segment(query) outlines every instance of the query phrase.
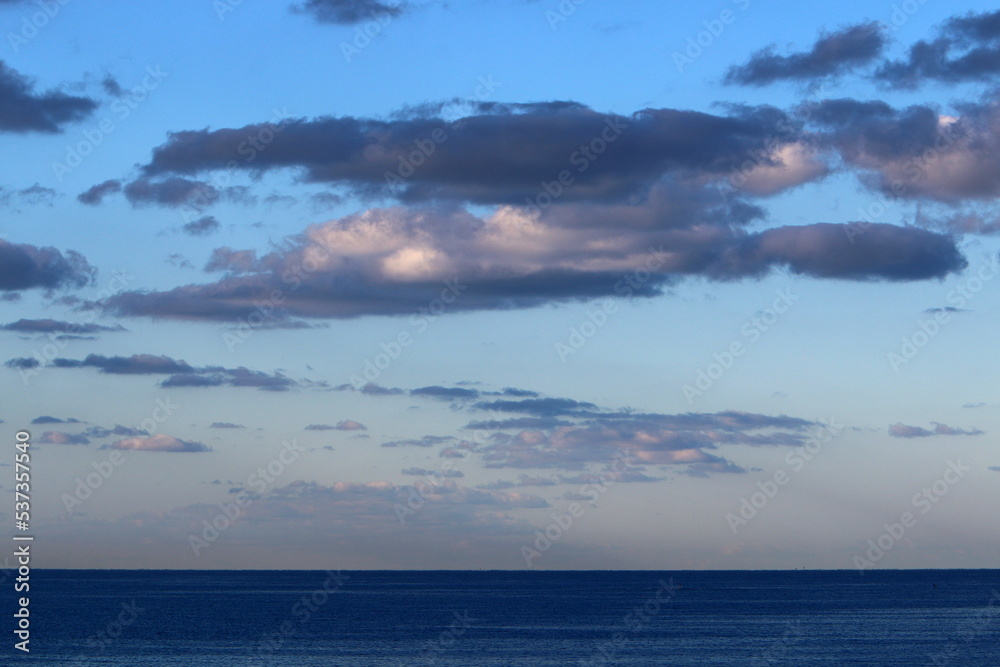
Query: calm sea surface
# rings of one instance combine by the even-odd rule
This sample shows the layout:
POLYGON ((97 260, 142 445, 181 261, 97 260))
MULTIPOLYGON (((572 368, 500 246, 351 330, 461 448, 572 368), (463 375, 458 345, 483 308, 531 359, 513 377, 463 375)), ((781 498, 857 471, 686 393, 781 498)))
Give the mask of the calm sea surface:
POLYGON ((31 654, 14 651, 10 619, 0 664, 218 667, 264 665, 304 667, 320 666, 483 665, 497 666, 596 665, 976 665, 1000 667, 1000 570, 868 571, 715 572, 347 572, 33 571, 31 575, 31 654))

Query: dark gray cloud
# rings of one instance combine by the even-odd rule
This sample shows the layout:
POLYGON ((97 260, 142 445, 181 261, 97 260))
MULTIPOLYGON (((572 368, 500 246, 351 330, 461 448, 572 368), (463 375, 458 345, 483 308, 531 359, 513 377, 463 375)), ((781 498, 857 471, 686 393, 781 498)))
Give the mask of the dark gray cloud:
POLYGON ((123 188, 122 181, 112 179, 93 186, 77 196, 79 202, 89 205, 97 205, 101 204, 106 196, 121 192, 123 188))
POLYGON ((39 367, 41 363, 38 359, 23 357, 9 359, 4 365, 9 368, 25 370, 39 367))
POLYGON ((876 73, 876 78, 894 88, 913 89, 928 81, 950 84, 956 84, 968 81, 992 81, 1000 70, 1000 11, 981 13, 970 13, 960 17, 955 17, 944 23, 936 37, 930 40, 920 40, 911 46, 906 59, 886 62, 876 73))
POLYGON ((251 370, 244 367, 229 369, 214 367, 207 367, 195 373, 185 373, 174 375, 161 382, 160 386, 165 388, 229 386, 236 387, 248 387, 268 391, 283 391, 302 386, 303 384, 278 372, 273 373, 251 370))
POLYGON ((87 428, 82 433, 91 438, 99 439, 114 436, 120 437, 149 436, 149 432, 143 429, 128 427, 116 424, 113 428, 109 429, 104 427, 94 426, 87 428))
POLYGON ((215 204, 222 198, 224 193, 210 183, 177 177, 173 177, 160 181, 155 181, 145 178, 140 178, 125 185, 123 190, 127 200, 135 206, 146 205, 157 205, 171 207, 189 206, 199 210, 215 204))
MULTIPOLYGON (((235 387, 249 387, 270 391, 282 391, 305 386, 326 386, 322 383, 314 383, 307 380, 297 381, 279 372, 270 373, 249 369, 245 367, 227 368, 218 366, 194 367, 182 360, 177 360, 164 355, 138 354, 127 357, 90 354, 82 360, 55 358, 51 365, 58 368, 97 368, 103 373, 123 375, 170 375, 158 384, 165 388, 230 386, 235 387)), ((8 367, 22 368, 20 359, 14 359, 7 362, 8 367)))
POLYGON ((136 187, 140 190, 158 188, 150 178, 163 178, 162 183, 192 183, 180 177, 213 171, 240 169, 256 174, 275 169, 295 169, 306 181, 347 185, 355 191, 379 197, 391 196, 408 203, 448 200, 490 204, 544 203, 555 192, 558 200, 620 202, 645 193, 652 184, 669 175, 681 178, 728 177, 752 154, 772 152, 777 137, 794 143, 796 122, 772 107, 737 107, 727 117, 674 109, 649 109, 628 116, 602 113, 573 102, 506 104, 474 102, 471 115, 450 121, 433 114, 387 121, 367 118, 329 117, 288 121, 253 161, 236 160, 247 137, 271 130, 271 122, 231 129, 172 132, 167 142, 156 148, 136 187), (564 171, 568 185, 557 182, 564 171))
POLYGON ((122 325, 107 326, 91 323, 75 323, 50 319, 20 319, 20 320, 2 325, 0 325, 0 330, 12 331, 26 333, 59 333, 86 334, 127 331, 122 325))
POLYGON ((318 23, 323 23, 347 25, 382 19, 383 23, 387 18, 396 17, 408 8, 408 2, 385 3, 380 0, 307 0, 292 7, 292 12, 310 14, 318 23))
POLYGON ((70 250, 63 253, 52 247, 38 247, 26 244, 14 244, 0 239, 0 291, 6 291, 42 288, 82 287, 92 282, 95 270, 80 253, 70 250))
POLYGON ((196 220, 182 225, 182 231, 187 234, 193 236, 207 236, 216 232, 221 229, 221 225, 217 219, 213 216, 204 216, 196 220))
POLYGON ((454 469, 437 471, 416 467, 413 467, 401 470, 401 475, 412 476, 443 478, 461 478, 465 476, 463 472, 454 469))
POLYGON ((67 419, 53 417, 48 415, 44 415, 35 418, 30 422, 33 424, 59 424, 84 423, 75 418, 65 418, 67 419))
POLYGON ((409 395, 416 396, 422 396, 447 400, 460 399, 471 399, 476 398, 481 394, 476 390, 454 387, 428 386, 411 390, 409 395))
POLYGON ((814 82, 823 78, 842 74, 853 68, 870 64, 881 55, 887 42, 884 30, 877 22, 868 22, 849 27, 821 36, 809 51, 782 56, 776 53, 772 46, 753 54, 745 65, 731 67, 726 76, 726 83, 759 86, 783 80, 814 82))
POLYGON ((179 361, 164 355, 138 354, 127 357, 119 356, 107 356, 96 354, 90 354, 82 360, 59 358, 53 360, 52 365, 59 368, 76 368, 89 367, 98 368, 101 372, 112 374, 166 374, 192 372, 196 370, 184 361, 179 361))
POLYGON ((568 415, 581 416, 591 415, 598 409, 595 404, 564 398, 529 398, 520 400, 498 400, 482 402, 475 405, 476 409, 498 412, 512 412, 544 417, 548 417, 568 415))
POLYGON ((18 190, 0 187, 0 205, 20 210, 18 207, 24 205, 51 205, 53 201, 60 194, 55 190, 36 183, 34 185, 24 188, 18 190))
POLYGON ((811 225, 775 228, 747 238, 745 245, 733 255, 734 265, 724 267, 736 270, 737 275, 754 274, 763 275, 772 265, 783 265, 794 273, 820 278, 859 280, 909 281, 930 278, 942 278, 967 267, 967 262, 951 237, 922 229, 877 223, 863 224, 853 231, 840 224, 818 223, 811 225))
POLYGON ((932 422, 932 429, 898 423, 891 425, 888 430, 889 435, 893 437, 904 438, 916 438, 943 435, 982 435, 983 431, 976 429, 969 430, 952 427, 942 423, 936 422, 932 422))
POLYGON ((1000 195, 1000 137, 994 129, 1000 121, 1000 99, 991 95, 978 102, 957 104, 958 116, 946 116, 930 105, 916 105, 899 110, 881 101, 864 102, 850 99, 826 100, 812 107, 811 120, 822 132, 818 141, 836 151, 844 161, 859 172, 863 183, 891 198, 930 199, 954 205, 969 200, 991 200, 1000 195))
POLYGON ((487 420, 473 421, 467 424, 464 428, 468 430, 493 430, 516 429, 550 429, 562 426, 568 426, 573 423, 552 417, 519 417, 510 419, 496 420, 487 420))
POLYGON ((81 120, 89 116, 97 108, 97 103, 90 98, 73 96, 58 92, 36 93, 32 81, 7 65, 4 61, 0 61, 0 131, 20 133, 32 132, 55 133, 63 131, 65 125, 81 120))

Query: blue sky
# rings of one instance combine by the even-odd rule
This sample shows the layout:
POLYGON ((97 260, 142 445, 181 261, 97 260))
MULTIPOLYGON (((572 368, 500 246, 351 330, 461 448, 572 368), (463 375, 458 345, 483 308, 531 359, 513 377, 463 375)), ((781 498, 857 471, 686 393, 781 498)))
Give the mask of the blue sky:
POLYGON ((0 338, 6 379, 0 429, 33 435, 33 517, 41 565, 50 567, 289 568, 743 568, 996 567, 999 460, 992 437, 1000 423, 992 333, 997 327, 998 222, 990 206, 1000 194, 996 77, 1000 70, 1000 15, 984 3, 809 3, 778 7, 745 0, 674 6, 645 1, 479 0, 459 3, 346 0, 271 3, 186 1, 161 9, 114 1, 100 5, 0 1, 0 206, 0 338))

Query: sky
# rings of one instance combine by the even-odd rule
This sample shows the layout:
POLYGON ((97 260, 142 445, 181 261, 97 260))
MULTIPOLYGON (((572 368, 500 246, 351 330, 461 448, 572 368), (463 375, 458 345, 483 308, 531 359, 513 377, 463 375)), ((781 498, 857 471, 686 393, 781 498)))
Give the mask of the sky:
MULTIPOLYGON (((0 427, 8 444, 29 433, 35 566, 60 568, 303 569, 851 569, 996 567, 1000 550, 997 361, 1000 164, 1000 13, 981 2, 760 3, 755 0, 667 3, 646 0, 376 0, 101 2, 0 0, 0 373, 0 427)), ((7 473, 0 516, 14 530, 14 483, 7 473)))

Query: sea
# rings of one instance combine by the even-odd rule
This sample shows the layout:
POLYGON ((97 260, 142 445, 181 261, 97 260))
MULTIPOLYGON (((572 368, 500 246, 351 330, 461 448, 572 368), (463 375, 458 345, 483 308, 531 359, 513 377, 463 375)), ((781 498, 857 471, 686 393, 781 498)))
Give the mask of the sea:
POLYGON ((12 648, 17 638, 9 631, 0 664, 213 667, 270 665, 284 667, 457 665, 474 666, 659 665, 795 665, 1000 666, 1000 570, 733 571, 183 571, 32 570, 30 585, 30 654, 12 648))

